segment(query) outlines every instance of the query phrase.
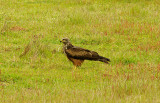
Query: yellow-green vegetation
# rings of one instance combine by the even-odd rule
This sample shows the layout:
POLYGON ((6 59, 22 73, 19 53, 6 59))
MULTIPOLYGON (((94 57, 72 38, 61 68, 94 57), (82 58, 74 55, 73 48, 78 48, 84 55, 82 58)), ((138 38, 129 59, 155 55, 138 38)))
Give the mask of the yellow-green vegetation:
POLYGON ((41 103, 39 102, 48 103, 70 103, 75 102, 94 103, 114 102, 131 103, 129 102, 137 103, 160 103, 160 4, 159 0, 1 0, 0 7, 0 87, 0 103, 41 103), (103 56, 111 59, 111 63, 108 65, 100 62, 90 61, 85 61, 81 67, 74 71, 72 70, 73 66, 62 52, 62 45, 59 41, 64 37, 68 37, 74 45, 82 47, 91 50, 96 51, 103 56))

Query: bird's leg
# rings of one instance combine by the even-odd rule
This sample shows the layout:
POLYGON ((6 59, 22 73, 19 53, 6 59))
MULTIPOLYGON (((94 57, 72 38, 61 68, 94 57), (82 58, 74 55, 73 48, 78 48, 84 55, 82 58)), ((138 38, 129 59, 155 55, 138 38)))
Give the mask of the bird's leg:
POLYGON ((76 67, 78 66, 74 66, 74 69, 72 71, 72 76, 74 80, 78 80, 82 79, 80 72, 80 70, 76 67))
POLYGON ((76 76, 76 72, 77 68, 75 65, 72 70, 72 77, 73 75, 75 79, 76 76))
POLYGON ((78 67, 74 66, 74 70, 78 69, 76 68, 78 67))
POLYGON ((75 65, 72 70, 72 73, 75 72, 75 71, 77 67, 75 65))

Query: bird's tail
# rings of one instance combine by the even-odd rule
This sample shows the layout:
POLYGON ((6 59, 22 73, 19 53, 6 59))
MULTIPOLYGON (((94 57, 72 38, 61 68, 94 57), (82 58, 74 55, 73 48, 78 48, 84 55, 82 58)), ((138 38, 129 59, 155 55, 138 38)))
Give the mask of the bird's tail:
POLYGON ((110 61, 110 59, 100 56, 99 57, 98 61, 100 61, 108 64, 110 61))

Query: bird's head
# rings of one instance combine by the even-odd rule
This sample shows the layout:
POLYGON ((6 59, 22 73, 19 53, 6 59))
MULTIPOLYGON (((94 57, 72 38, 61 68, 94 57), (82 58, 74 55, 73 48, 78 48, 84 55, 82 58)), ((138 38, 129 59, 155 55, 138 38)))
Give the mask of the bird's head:
POLYGON ((64 43, 62 44, 66 44, 70 43, 69 39, 67 38, 63 38, 60 42, 64 43))

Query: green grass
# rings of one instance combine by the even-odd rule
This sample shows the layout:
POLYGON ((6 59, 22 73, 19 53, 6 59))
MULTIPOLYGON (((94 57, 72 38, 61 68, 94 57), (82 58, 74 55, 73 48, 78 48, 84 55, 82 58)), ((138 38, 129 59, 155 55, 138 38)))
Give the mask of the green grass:
POLYGON ((0 10, 0 72, 0 102, 3 103, 18 103, 34 103, 45 102, 49 103, 74 102, 100 103, 113 102, 132 103, 130 102, 151 103, 160 103, 160 22, 160 2, 157 0, 45 0, 24 0, 2 0, 0 10), (111 59, 111 63, 108 65, 100 62, 90 61, 85 61, 81 67, 74 71, 72 70, 73 66, 62 52, 62 45, 59 41, 64 37, 68 37, 74 45, 86 48, 97 52, 101 55, 111 59), (25 54, 25 49, 29 44, 29 51, 25 54))

